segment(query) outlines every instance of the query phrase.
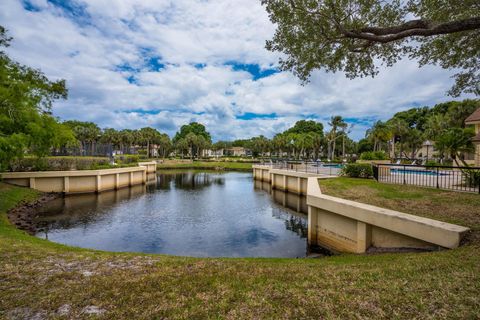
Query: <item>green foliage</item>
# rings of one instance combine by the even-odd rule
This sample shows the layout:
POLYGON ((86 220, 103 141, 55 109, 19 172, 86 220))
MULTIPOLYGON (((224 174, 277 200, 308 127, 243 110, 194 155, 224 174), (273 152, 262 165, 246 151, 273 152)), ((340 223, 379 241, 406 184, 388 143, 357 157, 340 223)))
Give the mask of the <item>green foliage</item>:
POLYGON ((191 133, 195 134, 197 136, 202 136, 207 142, 211 143, 211 138, 210 133, 206 131, 206 129, 204 125, 196 122, 191 122, 191 123, 187 125, 183 125, 180 129, 180 131, 176 133, 175 137, 173 138, 173 142, 176 143, 177 141, 181 139, 185 139, 188 134, 191 133))
MULTIPOLYGON (((437 138, 436 145, 437 149, 441 152, 447 153, 458 165, 457 158, 463 152, 472 152, 474 147, 471 139, 474 135, 474 130, 471 128, 467 128, 463 129, 454 127, 449 129, 444 132, 437 138)), ((461 159, 461 160, 466 167, 467 164, 461 159)))
POLYGON ((373 143, 373 151, 378 151, 383 150, 383 148, 386 144, 392 137, 392 132, 389 127, 388 124, 379 120, 379 121, 375 122, 371 128, 366 131, 366 135, 367 139, 373 143))
POLYGON ((270 149, 280 155, 282 155, 285 151, 290 156, 291 154, 295 158, 299 158, 301 157, 306 158, 311 157, 318 158, 321 150, 325 142, 325 139, 323 131, 323 124, 312 120, 300 120, 295 123, 294 126, 274 136, 270 144, 270 149))
MULTIPOLYGON (((396 137, 401 140, 395 144, 396 149, 401 149, 403 158, 410 151, 412 159, 416 152, 422 145, 424 141, 428 139, 437 142, 441 140, 440 145, 435 144, 437 154, 442 157, 446 155, 451 156, 456 153, 447 152, 449 148, 445 144, 452 145, 454 139, 460 137, 464 147, 458 148, 458 153, 467 152, 472 149, 470 144, 460 132, 464 130, 465 126, 465 119, 478 108, 480 107, 480 101, 477 99, 467 99, 462 101, 452 101, 438 104, 431 108, 426 107, 418 108, 414 108, 397 113, 390 119, 386 123, 390 131, 392 137, 396 137), (454 129, 456 133, 448 132, 454 129)), ((466 135, 467 137, 470 129, 467 128, 466 135)))
POLYGON ((342 168, 341 175, 353 178, 369 178, 373 176, 373 172, 372 167, 370 164, 350 163, 348 163, 342 168))
POLYGON ((465 187, 466 186, 469 187, 473 187, 475 188, 480 187, 480 170, 464 170, 463 174, 465 187))
POLYGON ((138 163, 140 159, 139 155, 132 155, 126 154, 128 155, 119 155, 115 156, 115 160, 117 163, 126 164, 134 163, 138 163))
POLYGON ((295 125, 284 132, 284 133, 289 134, 291 133, 296 134, 302 134, 315 133, 320 135, 323 136, 323 125, 322 123, 311 120, 300 120, 293 124, 295 125))
POLYGON ((361 154, 362 153, 366 152, 373 151, 374 147, 374 143, 370 140, 372 139, 364 138, 362 139, 360 139, 357 146, 357 152, 361 154))
POLYGON ((254 156, 263 156, 265 152, 269 150, 271 145, 271 141, 263 135, 259 135, 261 136, 251 138, 249 142, 246 145, 252 152, 254 156))
POLYGON ((103 166, 109 166, 109 159, 100 157, 71 157, 67 156, 65 157, 59 156, 61 157, 43 157, 45 158, 28 157, 16 160, 12 162, 9 169, 12 171, 54 171, 77 170, 86 170, 100 168, 103 166))
POLYGON ((91 122, 85 122, 74 120, 64 121, 63 124, 69 127, 73 132, 77 140, 81 142, 83 146, 87 143, 92 143, 97 141, 101 135, 101 130, 95 123, 91 122))
POLYGON ((177 152, 183 154, 181 155, 189 154, 192 159, 196 157, 201 157, 202 151, 210 147, 212 143, 210 133, 206 131, 205 125, 196 122, 192 122, 187 125, 183 125, 172 140, 177 151, 177 152))
POLYGON ((371 151, 367 152, 363 152, 360 156, 360 160, 388 160, 389 158, 389 156, 383 151, 371 151))
POLYGON ((424 165, 427 167, 431 167, 442 166, 442 164, 434 160, 430 160, 426 161, 424 165))
POLYGON ((431 64, 440 65, 442 68, 460 70, 455 76, 456 83, 449 93, 456 96, 463 92, 477 93, 476 85, 480 80, 478 54, 480 47, 478 39, 480 25, 478 1, 473 0, 457 1, 453 0, 443 1, 419 0, 399 1, 366 0, 358 1, 304 0, 262 0, 271 20, 276 26, 276 31, 272 40, 267 41, 266 48, 271 51, 282 52, 284 57, 280 59, 281 70, 290 70, 304 82, 308 81, 311 74, 315 69, 322 69, 328 72, 344 72, 348 78, 378 75, 380 65, 391 66, 404 57, 418 60, 420 65, 431 64))
MULTIPOLYGON (((50 81, 42 72, 20 64, 10 59, 4 51, 0 51, 0 170, 6 170, 14 160, 23 157, 26 151, 39 157, 45 157, 52 148, 74 144, 76 141, 71 131, 52 117, 50 113, 53 102, 58 99, 66 99, 67 93, 64 80, 50 81)), ((5 29, 0 26, 0 47, 8 46, 11 38, 7 37, 5 29)))

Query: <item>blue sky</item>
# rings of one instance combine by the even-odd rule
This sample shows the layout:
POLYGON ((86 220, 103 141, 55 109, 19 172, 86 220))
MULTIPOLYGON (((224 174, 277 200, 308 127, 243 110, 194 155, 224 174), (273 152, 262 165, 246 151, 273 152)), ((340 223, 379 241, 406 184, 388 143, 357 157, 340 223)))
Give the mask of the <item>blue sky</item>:
POLYGON ((152 126, 173 136, 178 127, 191 121, 198 121, 205 124, 215 140, 245 138, 260 134, 271 137, 301 119, 312 119, 323 122, 325 126, 332 115, 342 115, 353 125, 352 136, 356 139, 361 138, 370 124, 377 119, 387 119, 396 112, 415 106, 431 105, 452 99, 444 94, 452 84, 453 73, 434 66, 419 68, 417 62, 405 60, 388 69, 382 69, 378 77, 349 80, 342 74, 334 74, 317 71, 312 74, 311 82, 303 87, 291 73, 278 70, 277 62, 281 55, 265 50, 265 41, 273 36, 274 28, 259 0, 178 0, 174 1, 158 0, 2 0, 0 4, 0 24, 6 27, 15 40, 8 51, 11 56, 22 63, 41 69, 51 79, 66 79, 69 90, 69 100, 55 103, 53 113, 61 119, 75 119, 97 122, 101 127, 132 128, 152 126))

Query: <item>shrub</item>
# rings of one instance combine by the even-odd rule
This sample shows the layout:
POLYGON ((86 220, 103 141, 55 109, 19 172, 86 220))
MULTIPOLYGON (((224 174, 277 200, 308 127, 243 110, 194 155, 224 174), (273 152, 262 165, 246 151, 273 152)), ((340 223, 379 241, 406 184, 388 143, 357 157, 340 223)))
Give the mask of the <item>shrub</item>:
POLYGON ((355 178, 369 178, 373 176, 373 172, 371 164, 348 163, 350 164, 347 164, 342 168, 341 175, 350 177, 355 178))
POLYGON ((136 163, 139 161, 140 157, 137 155, 125 154, 127 155, 119 155, 115 157, 116 162, 120 163, 121 164, 127 164, 136 163))
POLYGON ((473 188, 479 187, 480 185, 480 170, 475 170, 471 169, 473 170, 463 170, 464 182, 465 186, 473 188))
POLYGON ((104 166, 109 164, 109 159, 101 157, 49 157, 43 158, 28 157, 16 160, 11 164, 10 171, 55 171, 78 170, 85 170, 94 168, 100 166, 104 166))
POLYGON ((389 156, 383 151, 371 151, 367 152, 363 152, 360 156, 360 160, 388 160, 389 158, 389 156))

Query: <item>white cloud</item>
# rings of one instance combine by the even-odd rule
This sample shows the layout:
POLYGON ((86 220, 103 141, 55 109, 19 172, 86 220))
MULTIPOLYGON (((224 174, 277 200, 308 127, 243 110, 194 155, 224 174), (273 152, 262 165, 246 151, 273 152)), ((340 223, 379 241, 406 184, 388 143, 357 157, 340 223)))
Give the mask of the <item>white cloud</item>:
MULTIPOLYGON (((301 87, 298 79, 288 72, 280 72, 255 81, 250 73, 236 70, 225 63, 233 62, 259 65, 263 68, 275 66, 279 56, 264 49, 265 41, 273 36, 274 28, 258 0, 231 1, 179 0, 174 1, 158 0, 78 0, 70 2, 76 8, 75 15, 44 0, 29 1, 39 11, 27 11, 19 0, 5 0, 0 3, 0 21, 15 39, 8 53, 20 62, 40 69, 53 79, 66 78, 70 93, 69 100, 55 104, 54 114, 62 118, 95 121, 103 127, 132 128, 152 125, 172 135, 178 126, 196 120, 205 123, 215 138, 243 138, 259 134, 270 136, 285 129, 300 118, 311 117, 325 121, 333 114, 362 119, 387 118, 394 113, 415 105, 430 105, 450 99, 444 93, 453 84, 449 76, 453 73, 431 66, 418 69, 416 61, 403 61, 392 68, 383 70, 378 77, 350 80, 340 74, 314 73, 310 84, 301 87), (243 113, 277 114, 275 118, 237 119, 243 113), (152 70, 145 62, 152 58, 165 66, 159 70, 152 70)), ((358 139, 363 136, 366 126, 358 124, 352 135, 358 139)))

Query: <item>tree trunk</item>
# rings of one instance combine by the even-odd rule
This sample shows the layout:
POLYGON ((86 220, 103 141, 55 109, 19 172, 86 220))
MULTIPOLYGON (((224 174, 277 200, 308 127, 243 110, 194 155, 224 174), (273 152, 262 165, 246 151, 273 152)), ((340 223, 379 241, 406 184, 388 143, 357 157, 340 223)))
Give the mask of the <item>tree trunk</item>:
POLYGON ((335 157, 336 141, 335 137, 333 141, 332 151, 332 155, 331 160, 333 161, 335 157))

